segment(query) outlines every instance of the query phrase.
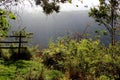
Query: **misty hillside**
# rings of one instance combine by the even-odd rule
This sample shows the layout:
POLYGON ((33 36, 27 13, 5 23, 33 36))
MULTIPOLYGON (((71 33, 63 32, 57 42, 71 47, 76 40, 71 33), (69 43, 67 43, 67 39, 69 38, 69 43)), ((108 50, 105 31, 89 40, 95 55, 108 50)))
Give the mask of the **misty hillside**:
POLYGON ((40 12, 25 12, 21 14, 19 14, 19 18, 21 19, 16 21, 11 21, 12 26, 13 24, 12 30, 14 30, 24 27, 26 27, 27 30, 33 32, 34 34, 33 39, 33 43, 35 44, 39 44, 41 46, 46 46, 48 43, 51 37, 54 39, 58 38, 56 37, 61 37, 67 34, 67 33, 82 32, 83 32, 86 26, 89 26, 87 30, 87 32, 93 35, 94 31, 95 30, 102 29, 105 27, 101 27, 96 24, 93 19, 88 16, 88 11, 65 11, 67 12, 54 13, 50 15, 45 15, 44 13, 40 12))

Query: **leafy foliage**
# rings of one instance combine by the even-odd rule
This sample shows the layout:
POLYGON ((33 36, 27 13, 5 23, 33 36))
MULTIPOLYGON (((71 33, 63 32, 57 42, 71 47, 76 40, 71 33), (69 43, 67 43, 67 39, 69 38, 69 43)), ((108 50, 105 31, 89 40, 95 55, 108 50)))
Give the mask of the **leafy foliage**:
MULTIPOLYGON (((24 60, 30 60, 34 57, 32 56, 35 55, 38 50, 38 47, 36 46, 31 47, 27 46, 26 47, 26 48, 19 49, 22 50, 20 52, 22 53, 18 54, 18 49, 12 49, 12 48, 5 50, 7 49, 0 49, 0 58, 4 59, 6 61, 13 60, 11 61, 24 60)), ((10 47, 17 47, 17 45, 13 44, 11 44, 10 47)))
MULTIPOLYGON (((30 47, 26 45, 21 43, 21 47, 22 47, 20 50, 20 55, 17 48, 15 49, 12 48, 14 47, 18 47, 18 44, 17 44, 11 43, 13 44, 7 45, 11 48, 7 50, 5 49, 0 49, 1 50, 0 53, 1 56, 0 57, 4 59, 5 60, 12 60, 16 61, 17 60, 22 60, 20 59, 25 60, 30 60, 32 58, 32 54, 36 52, 33 52, 37 50, 38 49, 34 49, 37 47, 33 47, 35 48, 31 47, 30 49, 30 47)), ((33 34, 28 32, 27 33, 24 27, 22 30, 17 31, 13 31, 12 36, 20 36, 21 34, 22 38, 21 41, 27 41, 31 39, 33 34)), ((18 41, 19 39, 19 37, 15 37, 15 41, 18 41)), ((4 45, 5 44, 1 45, 4 46, 4 45)))
MULTIPOLYGON (((37 75, 38 77, 40 73, 38 75, 38 72, 40 72, 43 73, 41 72, 43 68, 43 65, 37 62, 31 61, 25 61, 21 60, 13 63, 12 61, 12 64, 10 64, 7 62, 5 62, 1 61, 0 64, 1 64, 0 67, 0 80, 14 80, 12 79, 17 80, 31 80, 33 78, 35 79, 33 80, 35 80, 36 77, 37 79, 37 75), (35 73, 34 74, 34 75, 31 74, 35 73), (28 79, 28 78, 32 78, 30 79, 28 79), (31 72, 32 71, 34 72, 31 72)), ((38 78, 37 80, 39 80, 38 78)))
POLYGON ((34 59, 36 57, 34 56, 32 60, 27 61, 23 60, 11 61, 12 60, 6 61, 0 58, 0 79, 4 80, 8 79, 9 80, 50 80, 115 80, 120 79, 120 44, 118 41, 117 45, 114 46, 110 45, 106 47, 106 46, 100 44, 100 41, 98 40, 93 41, 92 39, 83 39, 80 41, 75 40, 71 38, 65 37, 66 38, 62 38, 58 39, 55 43, 51 41, 48 48, 43 50, 42 53, 39 54, 42 55, 38 58, 34 59), (38 59, 40 60, 35 60, 38 59))
POLYGON ((8 21, 8 18, 13 19, 15 20, 16 18, 14 14, 13 13, 9 13, 8 11, 1 9, 0 10, 0 36, 2 36, 6 35, 10 28, 10 25, 8 21))
MULTIPOLYGON (((59 3, 67 3, 65 2, 71 3, 75 1, 73 0, 26 0, 32 5, 33 5, 33 1, 34 1, 36 5, 40 5, 42 8, 45 14, 48 14, 46 15, 53 13, 54 12, 58 13, 60 11, 60 7, 59 3)), ((0 6, 3 5, 1 6, 5 6, 8 7, 12 5, 13 6, 17 6, 19 4, 24 3, 24 0, 11 0, 13 1, 9 0, 5 1, 7 0, 2 0, 0 2, 2 1, 2 2, 0 6), (9 6, 9 4, 10 4, 10 5, 9 6)), ((80 1, 82 4, 82 0, 80 1)), ((77 7, 79 6, 77 5, 76 5, 77 7)), ((15 18, 14 16, 13 18, 15 18)), ((78 0, 78 1, 79 1, 80 0, 78 0)))
MULTIPOLYGON (((116 33, 119 32, 119 28, 120 24, 119 25, 120 17, 120 9, 119 11, 120 5, 120 1, 118 0, 99 0, 100 4, 98 7, 95 7, 91 8, 90 13, 89 11, 89 16, 94 18, 96 22, 97 22, 101 25, 104 25, 106 29, 107 29, 110 34, 111 40, 112 45, 115 45, 116 39, 116 33)), ((106 32, 103 33, 106 34, 106 32)))
POLYGON ((67 41, 68 39, 64 40, 59 40, 55 43, 51 43, 49 46, 49 48, 44 50, 43 53, 43 62, 48 68, 57 70, 62 71, 70 79, 84 80, 85 79, 90 80, 88 79, 93 80, 95 79, 100 80, 98 79, 104 80, 115 79, 120 78, 119 71, 120 65, 120 61, 119 56, 120 58, 120 51, 117 51, 120 49, 119 45, 113 46, 110 45, 108 48, 102 45, 101 45, 99 41, 92 41, 91 39, 89 40, 84 39, 78 42, 75 40, 71 39, 68 41, 67 41), (67 75, 66 74, 67 72, 67 75))

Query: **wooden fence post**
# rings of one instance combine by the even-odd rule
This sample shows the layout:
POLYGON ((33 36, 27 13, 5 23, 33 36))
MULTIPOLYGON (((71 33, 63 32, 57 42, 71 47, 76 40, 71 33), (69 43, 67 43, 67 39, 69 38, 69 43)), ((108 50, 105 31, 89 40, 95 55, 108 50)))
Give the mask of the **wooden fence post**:
POLYGON ((19 39, 19 43, 18 54, 22 53, 21 52, 21 30, 20 32, 19 39))
MULTIPOLYGON (((3 43, 7 44, 11 43, 9 44, 14 43, 18 44, 18 46, 16 47, 3 46, 0 46, 0 49, 18 49, 18 54, 22 53, 21 52, 21 48, 25 48, 26 50, 26 47, 22 47, 22 43, 28 43, 28 41, 23 41, 22 38, 26 38, 26 36, 23 36, 21 32, 20 30, 20 34, 16 36, 12 35, 14 36, 10 35, 12 36, 5 36, 8 37, 15 37, 19 40, 17 41, 0 41, 0 43, 1 43, 5 44, 3 43)), ((1 35, 0 37, 2 37, 1 35)))

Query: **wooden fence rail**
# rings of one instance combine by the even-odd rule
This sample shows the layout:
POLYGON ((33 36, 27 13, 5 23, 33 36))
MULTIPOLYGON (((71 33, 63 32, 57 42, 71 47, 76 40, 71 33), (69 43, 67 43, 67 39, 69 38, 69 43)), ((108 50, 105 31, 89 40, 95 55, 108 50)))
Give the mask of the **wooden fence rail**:
MULTIPOLYGON (((27 48, 25 47, 20 46, 23 44, 21 43, 28 43, 28 41, 24 41, 21 39, 26 37, 27 36, 22 36, 21 32, 20 31, 20 35, 16 36, 11 36, 13 35, 7 36, 4 37, 17 38, 18 38, 18 41, 0 41, 0 43, 5 43, 3 44, 11 43, 9 44, 14 43, 18 44, 18 46, 16 47, 12 47, 6 46, 8 47, 4 46, 0 46, 0 49, 18 49, 18 53, 22 53, 20 52, 21 50, 21 48, 27 48)), ((2 35, 1 37, 3 37, 2 35)))

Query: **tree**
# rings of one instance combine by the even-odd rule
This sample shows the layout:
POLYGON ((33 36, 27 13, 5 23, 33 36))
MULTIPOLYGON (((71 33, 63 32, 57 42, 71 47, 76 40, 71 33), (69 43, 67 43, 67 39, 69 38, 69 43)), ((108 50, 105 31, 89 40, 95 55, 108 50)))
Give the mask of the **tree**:
MULTIPOLYGON (((36 5, 40 5, 42 8, 45 14, 50 14, 54 12, 58 13, 60 9, 59 3, 65 3, 66 2, 73 3, 71 2, 75 0, 28 0, 26 0, 30 2, 30 4, 34 4, 33 3, 32 1, 36 1, 35 2, 36 5)), ((10 5, 15 6, 19 3, 20 5, 20 3, 24 3, 25 0, 6 0, 0 0, 0 2, 1 2, 2 1, 2 3, 0 3, 0 5, 0 6, 3 5, 5 6, 7 3, 7 8, 9 3, 9 6, 12 6, 10 5)), ((80 0, 78 0, 78 1, 79 1, 80 0)), ((81 1, 82 3, 82 0, 81 1)), ((77 4, 77 6, 78 6, 78 5, 77 4)))
POLYGON ((12 19, 16 19, 16 18, 13 13, 9 12, 5 11, 7 10, 0 9, 0 36, 5 36, 7 33, 10 27, 10 25, 8 21, 8 18, 12 19))
POLYGON ((107 29, 110 34, 111 40, 111 44, 114 45, 115 45, 116 39, 116 32, 119 30, 120 24, 119 25, 120 19, 120 0, 99 0, 100 4, 98 7, 95 7, 91 8, 90 13, 89 11, 89 16, 94 18, 96 22, 97 22, 101 25, 104 25, 106 29, 107 29))
MULTIPOLYGON (((59 5, 56 4, 60 2, 64 2, 68 0, 51 0, 50 2, 49 0, 34 0, 36 5, 40 5, 42 7, 45 14, 50 14, 50 13, 53 13, 55 11, 55 12, 59 12, 59 9, 60 8, 59 5)), ((1 0, 0 2, 2 3, 0 4, 0 7, 2 5, 2 6, 5 6, 6 9, 6 4, 7 4, 7 7, 12 5, 12 6, 15 6, 22 3, 24 3, 25 0, 1 0), (1 2, 2 1, 2 2, 1 2), (9 4, 9 5, 8 5, 9 4)), ((30 4, 33 5, 33 2, 32 2, 33 0, 26 0, 29 1, 30 4)))

